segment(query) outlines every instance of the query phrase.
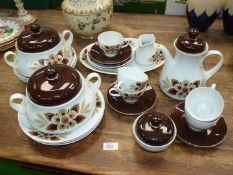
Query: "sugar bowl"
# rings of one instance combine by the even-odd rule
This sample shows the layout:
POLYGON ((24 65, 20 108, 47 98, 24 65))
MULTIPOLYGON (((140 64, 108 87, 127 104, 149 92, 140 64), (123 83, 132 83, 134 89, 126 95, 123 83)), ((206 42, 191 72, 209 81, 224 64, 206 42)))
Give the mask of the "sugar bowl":
POLYGON ((136 141, 139 145, 139 146, 148 151, 154 152, 158 152, 162 151, 166 149, 172 144, 176 137, 177 132, 176 127, 173 121, 169 117, 162 113, 156 112, 152 113, 146 113, 141 115, 134 121, 133 128, 133 133, 136 141))
POLYGON ((22 94, 17 93, 10 96, 9 101, 11 107, 20 113, 23 113, 33 128, 45 133, 51 133, 55 134, 68 132, 76 129, 84 123, 91 117, 94 112, 96 105, 96 94, 100 86, 101 82, 100 76, 96 73, 92 73, 88 75, 86 79, 82 76, 82 74, 75 69, 71 67, 66 65, 57 64, 52 66, 51 65, 43 67, 38 70, 31 76, 27 85, 26 92, 26 96, 22 94), (14 101, 17 99, 21 99, 23 103, 19 104, 14 101))
POLYGON ((7 64, 11 67, 20 75, 24 77, 29 77, 38 69, 44 66, 51 64, 63 64, 70 65, 72 61, 74 54, 71 45, 73 41, 73 34, 68 30, 63 31, 62 34, 58 33, 55 29, 47 26, 40 26, 35 24, 30 26, 30 30, 24 31, 17 39, 15 46, 16 52, 9 51, 4 54, 4 59, 7 64), (13 55, 13 60, 10 59, 10 55, 13 55))

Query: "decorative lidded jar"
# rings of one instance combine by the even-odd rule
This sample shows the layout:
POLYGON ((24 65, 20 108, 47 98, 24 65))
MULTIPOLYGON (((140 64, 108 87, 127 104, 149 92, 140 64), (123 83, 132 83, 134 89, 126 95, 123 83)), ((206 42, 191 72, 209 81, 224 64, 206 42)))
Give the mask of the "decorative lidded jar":
POLYGON ((173 142, 175 140, 177 131, 174 122, 169 117, 164 114, 157 112, 153 112, 155 113, 146 113, 139 116, 135 121, 133 125, 133 132, 137 143, 144 149, 148 151, 155 152, 163 151, 164 150, 168 148, 173 142))
POLYGON ((47 133, 62 133, 71 131, 74 129, 76 129, 90 118, 94 112, 96 104, 96 94, 98 90, 101 83, 101 79, 99 75, 95 73, 89 74, 86 79, 75 69, 66 65, 62 65, 56 64, 52 66, 47 66, 42 68, 38 70, 31 76, 27 85, 26 96, 18 93, 11 95, 9 102, 12 108, 19 112, 24 114, 27 118, 33 128, 39 131, 47 133), (16 99, 21 99, 23 103, 17 104, 13 101, 16 99), (90 79, 96 79, 95 83, 90 83, 90 79))
POLYGON ((7 64, 13 68, 16 72, 24 77, 29 77, 38 69, 44 66, 48 65, 57 64, 61 64, 70 65, 74 54, 72 50, 71 45, 73 41, 73 35, 71 31, 65 30, 61 35, 54 29, 50 27, 46 26, 41 26, 34 24, 31 25, 29 30, 24 31, 17 39, 16 46, 15 44, 16 49, 15 53, 11 51, 5 53, 4 58, 7 64), (9 58, 10 54, 14 56, 14 60, 10 62, 9 58), (64 38, 67 34, 67 39, 64 38))
POLYGON ((113 1, 111 0, 64 0, 62 4, 62 10, 65 18, 68 23, 73 31, 78 35, 76 36, 86 39, 92 39, 100 33, 109 24, 112 17, 113 9, 113 1))

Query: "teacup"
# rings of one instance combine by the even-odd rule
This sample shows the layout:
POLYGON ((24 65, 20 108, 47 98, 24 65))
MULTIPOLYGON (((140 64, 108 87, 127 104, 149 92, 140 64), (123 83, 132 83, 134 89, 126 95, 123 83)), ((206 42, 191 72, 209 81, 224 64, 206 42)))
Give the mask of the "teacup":
POLYGON ((96 102, 96 94, 99 89, 101 82, 100 76, 96 73, 92 73, 88 75, 86 79, 79 72, 73 68, 69 66, 61 65, 53 65, 54 69, 48 69, 47 70, 48 66, 42 68, 35 72, 29 80, 26 91, 26 96, 22 94, 17 93, 10 96, 9 101, 10 106, 17 111, 25 116, 33 128, 39 131, 46 133, 57 134, 62 133, 69 132, 81 126, 90 119, 93 114, 95 110, 96 102), (23 103, 16 103, 15 99, 21 100, 23 103), (54 74, 54 70, 58 72, 58 74, 54 74), (95 78, 95 82, 91 81, 95 78), (40 78, 41 75, 44 78, 40 78))
POLYGON ((122 100, 127 103, 129 104, 133 104, 139 101, 140 97, 144 94, 144 92, 152 88, 151 86, 148 86, 141 90, 135 91, 128 91, 121 89, 117 86, 115 86, 109 90, 109 94, 114 97, 122 97, 122 100))
POLYGON ((215 126, 220 118, 223 111, 224 105, 224 101, 220 93, 215 90, 216 85, 214 84, 210 87, 200 87, 195 89, 189 93, 185 101, 185 117, 188 124, 191 129, 195 131, 199 131, 208 129, 215 126))
POLYGON ((58 33, 57 31, 52 28, 43 26, 42 28, 38 25, 32 25, 30 30, 24 32, 19 36, 15 44, 16 52, 9 51, 4 54, 4 59, 7 64, 11 67, 17 71, 17 73, 24 77, 29 77, 38 69, 47 65, 54 64, 62 64, 69 65, 71 61, 72 55, 72 50, 71 45, 73 41, 73 35, 71 31, 67 30, 63 31, 62 34, 58 33), (13 56, 13 60, 10 59, 10 56, 13 56), (41 40, 37 41, 38 37, 41 40), (43 42, 39 41, 43 40, 43 42))
POLYGON ((117 55, 121 48, 127 47, 129 43, 124 43, 124 39, 121 33, 114 31, 107 31, 98 35, 98 41, 99 47, 103 50, 105 55, 110 58, 115 57, 117 55))
POLYGON ((117 77, 117 81, 116 85, 117 85, 119 89, 121 89, 125 91, 139 91, 143 89, 147 86, 148 78, 147 74, 144 73, 144 72, 137 68, 123 67, 122 67, 118 69, 117 77))

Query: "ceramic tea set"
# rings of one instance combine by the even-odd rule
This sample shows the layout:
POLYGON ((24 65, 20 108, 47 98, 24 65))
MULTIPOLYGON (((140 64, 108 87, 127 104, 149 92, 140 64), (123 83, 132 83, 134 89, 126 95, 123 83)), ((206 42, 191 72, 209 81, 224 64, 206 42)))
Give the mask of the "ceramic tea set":
MULTIPOLYGON (((137 143, 145 150, 157 152, 167 149, 177 137, 186 144, 193 147, 214 147, 223 142, 227 131, 227 126, 222 115, 224 104, 223 98, 217 90, 215 83, 210 87, 205 87, 207 81, 223 64, 223 55, 217 50, 208 51, 208 45, 203 39, 199 37, 197 29, 189 29, 188 33, 180 36, 173 42, 177 52, 174 60, 165 46, 155 43, 156 39, 153 34, 144 34, 136 38, 124 38, 120 32, 112 31, 107 31, 98 35, 97 41, 83 48, 80 54, 80 62, 86 67, 100 73, 116 75, 116 79, 108 88, 106 96, 107 103, 112 110, 125 115, 138 116, 133 125, 133 134, 137 143), (154 89, 148 82, 149 78, 146 72, 157 68, 164 64, 163 70, 160 75, 160 89, 168 96, 177 100, 186 100, 174 106, 169 116, 159 112, 150 112, 155 106, 157 97, 154 89), (208 71, 203 70, 202 62, 210 55, 219 58, 219 63, 208 71)), ((99 74, 91 73, 85 78, 75 67, 77 59, 75 51, 72 47, 73 36, 72 32, 65 30, 61 35, 52 28, 32 24, 30 30, 24 32, 18 37, 15 45, 16 52, 6 52, 4 58, 7 64, 12 67, 17 77, 24 82, 28 82, 25 95, 17 93, 12 95, 9 100, 10 106, 18 112, 19 125, 25 134, 37 142, 48 145, 64 145, 78 141, 91 133, 100 123, 104 115, 105 103, 103 95, 100 91, 101 79, 99 74), (16 103, 15 99, 21 99, 21 104, 16 103), (10 55, 15 57, 10 61, 10 55), (64 39, 67 34, 69 39, 64 39)))

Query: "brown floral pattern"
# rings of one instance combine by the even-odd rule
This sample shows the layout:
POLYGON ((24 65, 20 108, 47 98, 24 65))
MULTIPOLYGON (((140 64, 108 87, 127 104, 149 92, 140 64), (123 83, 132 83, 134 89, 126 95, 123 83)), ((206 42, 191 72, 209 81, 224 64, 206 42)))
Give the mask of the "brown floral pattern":
POLYGON ((115 46, 105 46, 104 49, 106 52, 115 52, 121 48, 121 45, 117 45, 115 46))
POLYGON ((168 89, 167 91, 170 95, 174 95, 178 97, 186 97, 189 93, 189 92, 198 87, 203 86, 204 86, 206 82, 205 81, 197 80, 193 82, 187 81, 189 80, 184 80, 181 82, 177 81, 179 80, 173 79, 169 80, 168 76, 164 81, 163 79, 163 86, 168 89))
POLYGON ((57 141, 62 139, 62 135, 60 134, 50 134, 42 132, 35 130, 31 129, 33 130, 29 131, 30 134, 34 136, 35 136, 40 139, 53 141, 57 141))
POLYGON ((61 64, 67 65, 69 62, 69 58, 75 53, 68 53, 71 51, 66 50, 62 51, 64 50, 59 50, 57 54, 53 54, 49 55, 49 58, 47 59, 43 59, 43 58, 39 60, 32 65, 32 67, 34 67, 38 68, 43 67, 48 65, 61 64))
MULTIPOLYGON (((50 134, 38 131, 32 128, 30 128, 29 131, 30 134, 40 139, 54 141, 58 141, 66 137, 70 132, 61 134, 50 134)), ((96 108, 95 113, 99 112, 98 111, 98 108, 99 110, 102 106, 102 103, 100 98, 97 93, 96 98, 96 108)))
POLYGON ((65 110, 67 109, 62 109, 57 112, 59 113, 49 113, 51 112, 46 113, 45 112, 43 116, 39 116, 39 119, 35 121, 39 123, 41 127, 45 127, 47 131, 54 131, 58 130, 62 131, 68 129, 69 129, 80 123, 84 121, 86 117, 85 116, 84 114, 88 113, 90 110, 90 104, 86 104, 84 101, 82 105, 78 104, 74 105, 71 109, 65 110))
POLYGON ((154 63, 159 64, 164 60, 164 56, 162 51, 159 49, 157 50, 156 51, 154 55, 153 55, 150 61, 154 63))
POLYGON ((81 59, 85 61, 86 59, 87 61, 87 55, 88 51, 89 50, 85 49, 82 55, 81 59))
POLYGON ((140 90, 144 89, 147 83, 148 82, 137 82, 135 83, 130 85, 130 89, 137 91, 140 90))

